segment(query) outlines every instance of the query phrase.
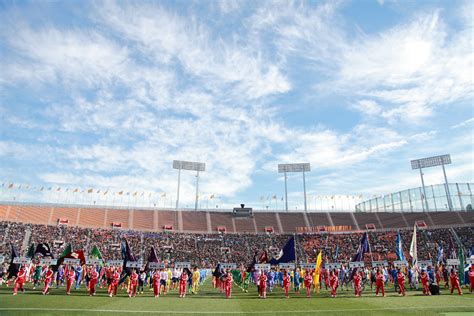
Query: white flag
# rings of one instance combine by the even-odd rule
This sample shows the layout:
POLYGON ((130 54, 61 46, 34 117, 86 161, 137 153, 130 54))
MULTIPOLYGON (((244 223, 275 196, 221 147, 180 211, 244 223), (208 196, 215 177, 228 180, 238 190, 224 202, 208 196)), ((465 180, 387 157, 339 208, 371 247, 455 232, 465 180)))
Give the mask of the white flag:
POLYGON ((410 255, 412 258, 412 262, 414 267, 417 267, 417 242, 416 229, 416 225, 414 225, 414 230, 412 239, 410 247, 410 255))

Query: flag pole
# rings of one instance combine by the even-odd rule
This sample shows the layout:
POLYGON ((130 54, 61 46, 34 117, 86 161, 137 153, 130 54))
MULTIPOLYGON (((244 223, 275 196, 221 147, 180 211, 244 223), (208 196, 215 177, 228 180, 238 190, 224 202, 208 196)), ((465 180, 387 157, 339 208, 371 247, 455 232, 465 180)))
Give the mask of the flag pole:
POLYGON ((296 269, 296 265, 298 261, 297 260, 296 242, 296 233, 294 233, 294 243, 295 259, 295 267, 296 269))
MULTIPOLYGON (((369 236, 368 231, 366 231, 367 237, 367 242, 369 246, 369 251, 371 259, 372 265, 373 263, 373 257, 370 244, 369 240, 369 236)), ((362 260, 363 262, 363 257, 362 260)))

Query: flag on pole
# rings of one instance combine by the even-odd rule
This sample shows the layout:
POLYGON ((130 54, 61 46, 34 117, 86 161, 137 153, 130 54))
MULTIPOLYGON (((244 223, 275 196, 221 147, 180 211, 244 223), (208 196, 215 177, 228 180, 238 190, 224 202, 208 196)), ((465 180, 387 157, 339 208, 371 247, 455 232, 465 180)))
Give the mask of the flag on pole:
POLYGON ((91 188, 87 190, 87 193, 92 193, 93 191, 93 189, 91 188))
POLYGON ((292 236, 288 241, 285 246, 281 249, 277 257, 276 258, 272 258, 269 262, 270 264, 275 265, 281 263, 287 263, 293 261, 295 261, 296 257, 295 248, 295 243, 294 236, 292 236))
POLYGON ((336 247, 335 253, 333 257, 334 261, 337 261, 339 251, 339 247, 337 244, 336 247))
POLYGON ((12 188, 13 188, 14 184, 12 182, 8 187, 9 189, 12 188))
POLYGON ((442 262, 443 262, 444 256, 444 250, 442 244, 438 244, 438 255, 437 260, 438 264, 442 262))
POLYGON ((37 245, 35 251, 34 250, 34 255, 39 254, 44 257, 49 257, 54 258, 53 254, 51 253, 51 249, 49 245, 46 243, 41 243, 37 245))
MULTIPOLYGON (((370 248, 369 249, 368 234, 366 231, 361 239, 357 252, 352 258, 351 261, 354 262, 364 261, 364 257, 365 253, 369 252, 370 248)), ((358 268, 354 268, 352 271, 351 276, 351 280, 352 280, 358 268)))
POLYGON ((465 285, 465 264, 464 255, 461 242, 460 244, 458 239, 458 250, 459 268, 459 276, 461 287, 464 283, 465 285))
POLYGON ((34 243, 31 243, 27 253, 26 256, 30 258, 34 258, 35 252, 35 248, 34 243))
POLYGON ((117 193, 119 194, 117 195, 122 195, 123 193, 123 191, 121 191, 117 193))
POLYGON ((15 257, 19 257, 18 253, 12 242, 11 246, 11 250, 10 263, 8 270, 8 275, 7 279, 9 279, 17 275, 17 274, 19 270, 19 266, 18 264, 14 264, 13 261, 15 257))
POLYGON ((103 259, 103 257, 100 251, 97 246, 94 245, 94 246, 90 254, 90 257, 98 259, 103 259))
POLYGON ((417 267, 417 236, 416 225, 414 225, 414 228, 413 235, 410 247, 410 255, 412 258, 412 263, 415 268, 417 267))
POLYGON ((322 263, 322 251, 320 251, 317 257, 315 270, 317 271, 321 271, 320 270, 322 263))
POLYGON ((400 233, 400 231, 398 231, 396 242, 396 252, 398 260, 404 261, 405 259, 403 251, 402 243, 400 233))

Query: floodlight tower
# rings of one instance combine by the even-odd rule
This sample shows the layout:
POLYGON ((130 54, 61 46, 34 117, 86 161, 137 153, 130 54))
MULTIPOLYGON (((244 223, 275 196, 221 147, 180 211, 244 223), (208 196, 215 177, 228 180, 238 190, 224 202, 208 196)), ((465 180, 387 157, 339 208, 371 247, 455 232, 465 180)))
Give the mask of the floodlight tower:
POLYGON ((425 188, 423 176, 422 168, 425 168, 437 166, 442 166, 445 182, 445 189, 447 200, 449 210, 452 211, 453 207, 447 178, 445 169, 444 165, 451 164, 451 159, 449 154, 444 155, 436 156, 425 158, 420 159, 412 160, 411 161, 412 170, 419 169, 420 173, 423 191, 425 205, 421 205, 428 211, 428 205, 425 188))
POLYGON ((195 209, 196 211, 198 207, 198 203, 199 195, 198 196, 199 188, 199 172, 201 172, 205 171, 205 163, 197 162, 182 161, 178 160, 173 160, 173 167, 174 169, 178 169, 178 183, 177 190, 176 209, 180 208, 179 207, 179 203, 180 183, 180 178, 181 170, 188 170, 197 171, 196 178, 196 188, 195 205, 195 209))
POLYGON ((307 210, 307 202, 306 191, 305 176, 305 172, 307 172, 311 171, 310 168, 310 163, 295 163, 291 164, 278 164, 278 172, 280 173, 284 173, 285 183, 285 207, 287 212, 288 212, 288 208, 287 187, 287 173, 290 172, 301 172, 303 173, 303 177, 304 199, 304 207, 305 213, 307 210))

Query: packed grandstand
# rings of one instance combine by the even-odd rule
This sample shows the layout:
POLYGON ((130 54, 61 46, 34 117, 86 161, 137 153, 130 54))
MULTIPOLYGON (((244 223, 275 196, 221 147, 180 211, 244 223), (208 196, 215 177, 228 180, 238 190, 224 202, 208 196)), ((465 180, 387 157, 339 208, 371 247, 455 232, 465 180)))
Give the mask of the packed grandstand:
POLYGON ((365 260, 396 260, 395 240, 399 231, 407 257, 414 226, 418 227, 418 260, 432 260, 437 258, 440 248, 444 249, 446 257, 456 256, 459 242, 468 253, 474 243, 474 211, 459 212, 373 213, 341 213, 331 212, 313 213, 255 212, 247 218, 236 217, 230 212, 157 210, 127 210, 57 205, 25 205, 12 203, 0 205, 0 252, 9 257, 11 243, 22 255, 26 253, 31 244, 50 244, 54 256, 58 257, 68 245, 84 251, 86 255, 96 245, 105 259, 121 259, 120 241, 126 239, 136 256, 146 260, 149 249, 154 246, 161 261, 188 261, 200 267, 212 268, 219 262, 233 262, 243 266, 252 261, 256 253, 266 253, 270 259, 280 250, 291 236, 295 236, 295 245, 298 261, 314 262, 320 250, 329 261, 347 262, 356 251, 363 233, 368 231, 371 251, 365 254, 365 260))

